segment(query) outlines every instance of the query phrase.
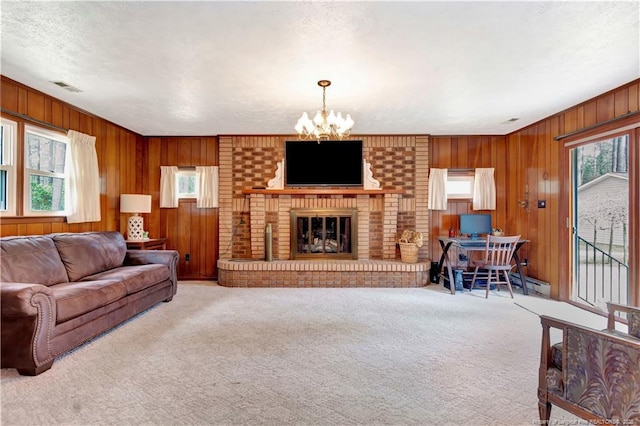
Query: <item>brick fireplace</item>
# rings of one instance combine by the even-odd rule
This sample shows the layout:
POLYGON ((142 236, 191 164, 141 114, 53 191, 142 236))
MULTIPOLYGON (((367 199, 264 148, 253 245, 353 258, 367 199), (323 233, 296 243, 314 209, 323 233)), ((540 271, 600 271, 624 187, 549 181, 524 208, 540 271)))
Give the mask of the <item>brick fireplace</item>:
POLYGON ((291 211, 302 211, 324 212, 355 211, 357 220, 354 227, 356 231, 350 238, 355 241, 356 250, 352 259, 372 259, 370 238, 374 238, 381 250, 376 252, 376 257, 382 259, 396 259, 396 247, 395 236, 397 228, 398 208, 401 191, 397 190, 382 191, 354 189, 331 189, 321 190, 299 189, 283 190, 247 189, 242 192, 249 197, 249 223, 252 259, 264 259, 264 231, 266 223, 271 223, 274 230, 273 243, 273 257, 280 260, 291 260, 291 211))
POLYGON ((400 262, 395 239, 398 230, 415 229, 422 231, 428 239, 427 183, 428 153, 428 136, 362 137, 364 158, 370 163, 375 178, 381 182, 382 190, 370 190, 347 188, 317 188, 270 190, 263 187, 273 176, 277 163, 284 157, 284 141, 292 138, 283 136, 232 136, 226 137, 220 136, 219 241, 220 253, 218 282, 222 285, 253 286, 420 286, 428 283, 429 255, 426 244, 421 250, 418 264, 404 264, 400 262), (291 211, 302 210, 328 211, 342 209, 357 212, 351 237, 353 241, 354 258, 316 259, 291 255, 291 211), (273 231, 272 243, 274 262, 264 262, 265 224, 271 224, 273 231))

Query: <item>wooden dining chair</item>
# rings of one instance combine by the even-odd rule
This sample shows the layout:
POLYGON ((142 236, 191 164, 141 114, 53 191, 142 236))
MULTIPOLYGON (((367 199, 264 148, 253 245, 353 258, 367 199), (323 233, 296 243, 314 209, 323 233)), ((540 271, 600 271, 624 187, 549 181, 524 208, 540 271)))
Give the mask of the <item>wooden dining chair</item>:
POLYGON ((506 284, 513 299, 513 292, 509 277, 509 273, 512 268, 511 261, 521 235, 513 236, 497 236, 487 235, 486 244, 483 259, 471 261, 475 267, 470 289, 470 292, 474 288, 476 280, 481 270, 485 270, 487 274, 486 293, 486 298, 488 298, 490 288, 492 284, 496 284, 496 288, 499 292, 499 285, 506 284), (501 271, 504 277, 504 280, 499 279, 501 271))

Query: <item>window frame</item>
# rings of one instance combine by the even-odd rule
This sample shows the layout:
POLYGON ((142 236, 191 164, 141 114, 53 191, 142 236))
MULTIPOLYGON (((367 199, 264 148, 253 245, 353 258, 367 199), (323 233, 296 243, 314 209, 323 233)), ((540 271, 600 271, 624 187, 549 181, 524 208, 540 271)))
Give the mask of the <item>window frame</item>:
POLYGON ((469 201, 473 199, 475 180, 475 171, 463 172, 453 172, 449 171, 447 175, 447 180, 445 184, 447 192, 447 199, 455 201, 465 200, 469 201), (450 192, 450 183, 454 183, 457 182, 469 182, 470 186, 470 192, 450 192))
POLYGON ((7 119, 4 117, 0 117, 0 121, 2 128, 2 151, 0 161, 0 171, 6 171, 6 209, 0 209, 0 217, 16 216, 17 212, 17 155, 18 133, 18 123, 12 120, 7 119))
MULTIPOLYGON (((24 124, 23 141, 22 140, 24 162, 23 163, 23 209, 22 216, 27 217, 39 217, 48 216, 53 217, 66 216, 67 210, 57 210, 45 211, 31 210, 31 183, 30 176, 35 175, 62 179, 66 195, 67 191, 67 178, 69 158, 70 154, 69 149, 69 141, 65 133, 59 132, 28 124, 24 124), (66 144, 65 153, 65 165, 63 173, 48 172, 34 169, 28 168, 26 156, 28 151, 26 146, 29 133, 37 135, 66 144)), ((65 208, 67 203, 65 199, 65 208)))
POLYGON ((183 199, 197 199, 198 186, 196 170, 194 166, 194 168, 180 168, 176 173, 175 179, 176 191, 178 200, 183 199), (180 192, 180 178, 193 178, 195 181, 194 192, 180 192))

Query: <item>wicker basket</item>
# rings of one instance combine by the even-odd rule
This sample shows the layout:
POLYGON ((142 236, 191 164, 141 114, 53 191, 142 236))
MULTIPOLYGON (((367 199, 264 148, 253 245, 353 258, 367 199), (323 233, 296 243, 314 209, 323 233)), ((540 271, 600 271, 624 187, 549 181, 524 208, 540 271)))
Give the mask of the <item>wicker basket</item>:
POLYGON ((414 243, 407 243, 399 242, 401 257, 402 262, 407 263, 417 263, 418 259, 418 255, 419 247, 414 243))

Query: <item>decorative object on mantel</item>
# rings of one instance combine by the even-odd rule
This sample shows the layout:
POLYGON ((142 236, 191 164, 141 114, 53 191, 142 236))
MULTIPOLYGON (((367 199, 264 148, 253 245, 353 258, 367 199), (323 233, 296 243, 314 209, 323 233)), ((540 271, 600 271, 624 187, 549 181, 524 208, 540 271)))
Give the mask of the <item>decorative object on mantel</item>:
POLYGON ((269 180, 267 184, 267 189, 273 190, 278 189, 284 189, 284 176, 283 172, 284 168, 284 159, 277 163, 275 174, 275 177, 269 180))
POLYGON ((417 263, 418 259, 418 253, 419 249, 423 244, 423 233, 409 230, 405 230, 397 237, 397 241, 400 247, 401 257, 402 262, 407 263, 417 263))
POLYGON ((312 121, 305 111, 298 120, 295 129, 301 140, 317 139, 318 143, 323 139, 331 139, 336 138, 340 140, 349 135, 354 123, 354 122, 348 113, 345 119, 339 111, 336 115, 332 109, 327 116, 326 109, 326 88, 331 85, 331 81, 327 80, 320 80, 317 84, 321 87, 323 91, 322 110, 317 112, 312 121))
POLYGON ((380 190, 381 186, 379 181, 373 178, 373 173, 371 169, 371 163, 367 162, 366 159, 363 159, 364 171, 364 189, 380 190))

